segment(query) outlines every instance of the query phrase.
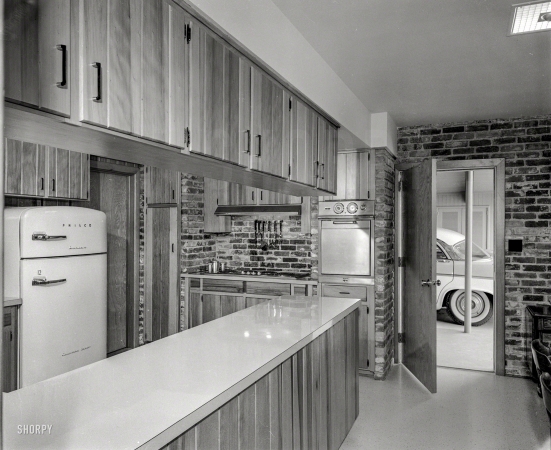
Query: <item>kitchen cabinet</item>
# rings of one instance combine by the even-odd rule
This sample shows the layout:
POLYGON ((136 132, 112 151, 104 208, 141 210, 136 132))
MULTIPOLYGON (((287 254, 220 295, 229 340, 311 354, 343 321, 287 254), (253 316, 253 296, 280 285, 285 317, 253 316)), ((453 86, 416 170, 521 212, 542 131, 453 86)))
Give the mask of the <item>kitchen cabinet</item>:
POLYGON ((276 176, 287 178, 289 169, 290 123, 290 94, 258 68, 253 67, 251 81, 251 128, 252 148, 251 169, 269 173, 276 176))
POLYGON ((5 2, 4 17, 5 25, 4 34, 5 56, 5 99, 65 116, 70 116, 70 104, 71 88, 69 84, 71 67, 70 56, 71 7, 70 0, 38 0, 34 1, 10 0, 5 2))
POLYGON ((229 194, 229 183, 225 181, 204 178, 204 233, 223 233, 231 231, 231 216, 218 216, 214 214, 215 211, 218 206, 228 204, 229 194))
POLYGON ((318 124, 317 115, 313 109, 297 98, 292 97, 291 120, 290 171, 290 180, 312 186, 316 186, 317 167, 317 128, 318 124))
POLYGON ((267 280, 256 276, 217 274, 202 275, 192 274, 183 274, 186 280, 185 295, 187 306, 187 326, 190 328, 264 302, 283 295, 302 295, 311 296, 316 282, 285 278, 271 278, 267 280))
POLYGON ((114 1, 100 0, 86 0, 81 2, 80 34, 82 54, 81 120, 86 122, 181 147, 185 147, 187 142, 186 129, 188 109, 188 49, 187 38, 189 17, 182 8, 168 0, 142 1, 118 0, 114 1))
POLYGON ((373 151, 369 149, 356 150, 337 153, 337 172, 336 195, 332 196, 324 196, 322 200, 342 200, 371 199, 375 199, 375 168, 373 151))
POLYGON ((9 307, 4 307, 3 328, 2 360, 3 368, 3 392, 10 392, 17 389, 17 385, 18 379, 17 375, 18 371, 17 363, 18 349, 18 306, 11 306, 9 307))
POLYGON ((374 317, 375 299, 374 286, 370 285, 337 285, 322 283, 322 295, 328 297, 353 298, 357 298, 361 299, 362 303, 359 309, 359 366, 361 374, 373 374, 375 361, 375 322, 374 317))
POLYGON ((190 91, 191 112, 190 121, 190 147, 192 151, 248 167, 250 163, 250 107, 251 85, 251 63, 226 44, 218 37, 196 21, 192 21, 191 26, 190 91))
POLYGON ((148 166, 145 166, 145 173, 144 186, 147 205, 158 204, 179 204, 180 194, 180 173, 175 171, 148 166))
POLYGON ((85 200, 89 199, 89 176, 90 168, 89 155, 72 151, 9 139, 5 139, 5 195, 25 196, 43 198, 55 198, 85 200))
POLYGON ((334 193, 336 190, 336 176, 337 162, 336 158, 337 148, 337 131, 335 127, 324 118, 318 115, 318 121, 317 130, 318 134, 317 171, 317 188, 334 193))
POLYGON ((175 205, 161 205, 154 207, 147 206, 145 221, 145 340, 148 342, 157 340, 178 332, 179 328, 179 238, 180 233, 179 226, 180 221, 179 208, 175 205))

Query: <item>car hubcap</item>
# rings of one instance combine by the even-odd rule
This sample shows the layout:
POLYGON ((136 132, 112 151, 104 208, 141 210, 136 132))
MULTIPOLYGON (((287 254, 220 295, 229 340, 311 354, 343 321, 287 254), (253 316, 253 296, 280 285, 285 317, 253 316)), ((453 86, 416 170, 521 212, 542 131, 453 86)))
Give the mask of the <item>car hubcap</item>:
MULTIPOLYGON (((483 313, 485 309, 485 305, 483 299, 477 294, 474 292, 472 293, 471 310, 471 317, 474 318, 479 316, 483 313)), ((461 314, 465 317, 465 294, 463 293, 459 299, 458 304, 458 309, 461 314)))

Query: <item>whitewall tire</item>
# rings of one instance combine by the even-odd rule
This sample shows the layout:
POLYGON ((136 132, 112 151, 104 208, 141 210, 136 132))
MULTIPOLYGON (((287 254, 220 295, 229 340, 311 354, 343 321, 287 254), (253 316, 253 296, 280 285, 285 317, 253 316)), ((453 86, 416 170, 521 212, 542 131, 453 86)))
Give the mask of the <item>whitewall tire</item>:
MULTIPOLYGON (((472 326, 479 326, 488 322, 493 314, 493 304, 484 292, 474 291, 472 293, 472 301, 471 322, 472 326)), ((455 323, 462 325, 464 324, 465 298, 465 290, 456 290, 451 295, 448 302, 447 309, 455 323)))

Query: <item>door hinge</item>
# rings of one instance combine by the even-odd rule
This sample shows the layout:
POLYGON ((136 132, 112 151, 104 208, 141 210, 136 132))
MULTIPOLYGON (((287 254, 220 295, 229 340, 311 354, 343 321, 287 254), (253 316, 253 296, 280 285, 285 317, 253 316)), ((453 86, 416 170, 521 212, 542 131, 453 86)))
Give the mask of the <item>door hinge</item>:
POLYGON ((398 257, 398 267, 405 267, 405 257, 398 257))
POLYGON ((405 334, 403 333, 398 333, 398 343, 405 343, 405 334))
POLYGON ((185 31, 185 35, 187 43, 188 44, 190 44, 191 38, 191 26, 189 23, 186 26, 185 31))
POLYGON ((186 147, 190 148, 190 143, 191 139, 190 134, 191 136, 190 128, 188 127, 186 127, 186 132, 185 130, 186 135, 185 139, 186 143, 186 147))

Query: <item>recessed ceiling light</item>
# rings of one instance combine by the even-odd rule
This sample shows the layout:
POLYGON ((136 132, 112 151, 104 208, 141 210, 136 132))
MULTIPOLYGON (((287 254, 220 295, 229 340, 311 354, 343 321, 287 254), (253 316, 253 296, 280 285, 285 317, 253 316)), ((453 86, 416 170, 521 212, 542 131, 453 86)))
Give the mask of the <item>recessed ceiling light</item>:
POLYGON ((512 16, 511 25, 509 29, 509 35, 523 34, 551 30, 551 1, 535 1, 525 3, 512 5, 513 9, 512 16))

